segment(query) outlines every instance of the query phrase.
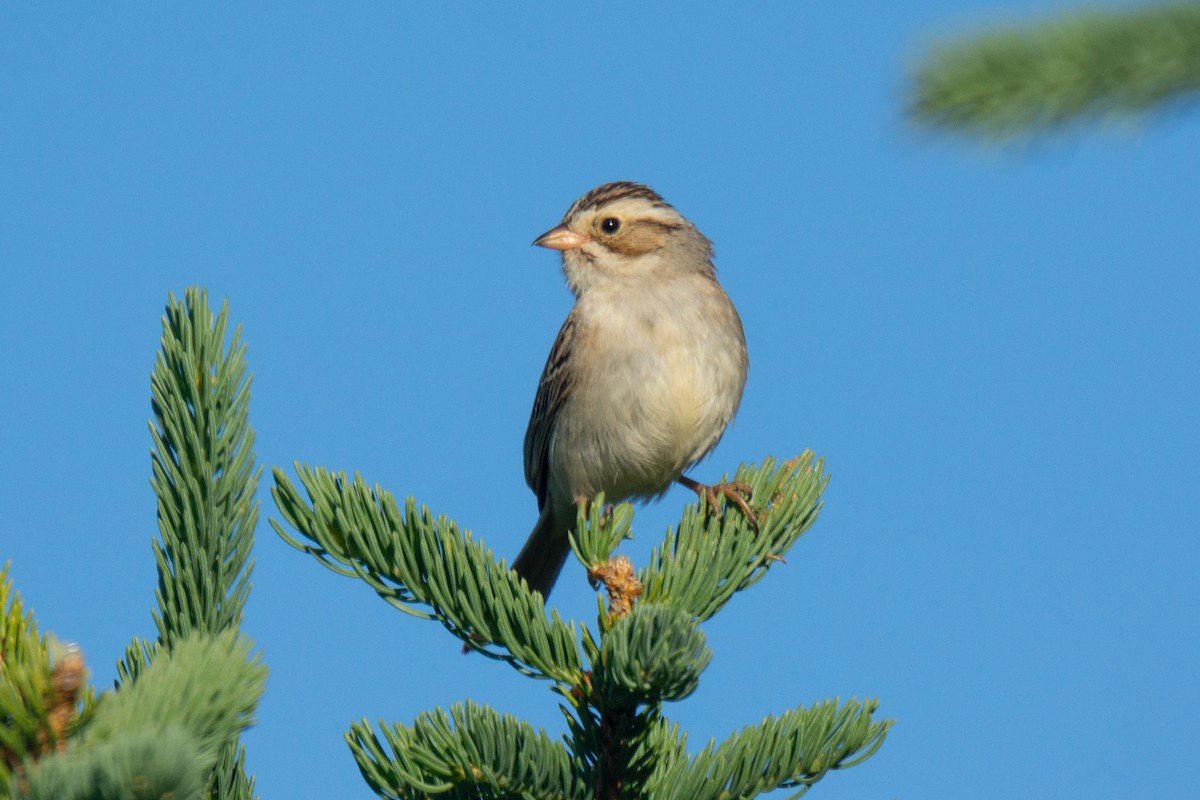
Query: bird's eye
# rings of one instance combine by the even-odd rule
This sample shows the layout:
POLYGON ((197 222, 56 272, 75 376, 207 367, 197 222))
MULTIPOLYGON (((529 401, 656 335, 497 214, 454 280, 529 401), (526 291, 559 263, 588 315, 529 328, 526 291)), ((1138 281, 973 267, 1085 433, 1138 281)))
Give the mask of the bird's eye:
POLYGON ((611 217, 602 220, 601 227, 603 232, 610 235, 613 234, 619 230, 621 224, 619 219, 611 217))

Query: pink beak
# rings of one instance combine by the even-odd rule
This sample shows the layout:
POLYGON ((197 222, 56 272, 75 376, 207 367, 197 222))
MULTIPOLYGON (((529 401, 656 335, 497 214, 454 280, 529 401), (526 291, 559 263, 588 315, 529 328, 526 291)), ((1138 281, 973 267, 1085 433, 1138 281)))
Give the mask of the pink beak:
POLYGON ((533 241, 534 245, 561 251, 578 248, 591 241, 590 237, 571 231, 563 224, 544 233, 533 241))

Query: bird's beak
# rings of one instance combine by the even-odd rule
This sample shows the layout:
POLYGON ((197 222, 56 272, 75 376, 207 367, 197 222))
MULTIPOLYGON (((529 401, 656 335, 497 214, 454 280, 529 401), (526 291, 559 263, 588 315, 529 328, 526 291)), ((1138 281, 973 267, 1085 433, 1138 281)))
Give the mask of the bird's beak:
POLYGON ((588 236, 571 231, 563 224, 544 233, 533 241, 533 245, 561 251, 573 249, 581 247, 592 240, 588 236))

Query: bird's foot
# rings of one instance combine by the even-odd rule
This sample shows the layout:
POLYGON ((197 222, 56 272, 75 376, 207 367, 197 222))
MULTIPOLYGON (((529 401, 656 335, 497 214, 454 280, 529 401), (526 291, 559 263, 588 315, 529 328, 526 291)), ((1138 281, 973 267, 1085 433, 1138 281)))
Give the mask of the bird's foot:
MULTIPOLYGON (((605 503, 600 516, 600 524, 607 525, 612 522, 614 511, 614 506, 610 503, 605 503)), ((585 515, 590 515, 592 502, 590 497, 580 495, 575 498, 576 506, 584 511, 585 515)))
POLYGON ((680 484, 696 492, 700 498, 706 500, 714 515, 719 515, 718 495, 722 495, 739 508, 753 527, 757 530, 758 524, 757 518, 747 501, 752 498, 752 492, 750 486, 744 482, 734 481, 726 482, 710 485, 702 484, 685 476, 681 476, 676 480, 680 484))

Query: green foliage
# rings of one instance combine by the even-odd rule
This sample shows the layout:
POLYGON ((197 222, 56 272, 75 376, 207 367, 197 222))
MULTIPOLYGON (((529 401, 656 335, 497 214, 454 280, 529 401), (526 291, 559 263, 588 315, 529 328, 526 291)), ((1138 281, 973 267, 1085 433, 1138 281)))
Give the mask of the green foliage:
POLYGON ((450 798, 506 797, 559 798, 579 795, 569 755, 563 746, 526 723, 470 702, 453 706, 449 713, 438 710, 421 714, 412 726, 381 724, 382 742, 366 721, 354 724, 346 738, 368 784, 382 797, 401 798, 433 795, 450 798))
POLYGON ((700 673, 707 667, 712 655, 696 619, 681 609, 640 602, 627 614, 616 621, 603 637, 593 667, 592 686, 605 708, 680 700, 690 695, 698 687, 700 673))
MULTIPOLYGON (((155 490, 160 541, 152 543, 159 576, 155 617, 160 643, 167 647, 196 631, 215 634, 239 628, 254 566, 249 556, 260 507, 255 497, 261 470, 255 464, 253 428, 248 424, 250 387, 240 326, 235 328, 227 347, 228 303, 214 316, 205 291, 188 288, 182 301, 170 295, 162 325, 163 332, 152 375, 152 485, 155 490)), ((213 797, 246 800, 253 798, 253 781, 243 771, 242 750, 234 738, 222 743, 223 750, 212 771, 213 797)), ((149 663, 155 647, 135 639, 117 669, 122 681, 134 682, 149 663)))
POLYGON ((6 564, 0 571, 0 611, 4 612, 0 632, 0 797, 6 797, 5 790, 12 776, 12 769, 23 761, 41 753, 46 746, 55 746, 57 738, 49 721, 49 708, 53 692, 53 672, 48 638, 39 635, 33 612, 25 612, 20 596, 15 592, 8 573, 10 565, 6 564))
POLYGON ((701 499, 690 505, 635 580, 611 577, 611 551, 632 533, 632 507, 606 508, 601 495, 580 512, 571 548, 593 578, 603 576, 610 594, 626 593, 632 609, 600 613, 596 630, 547 612, 540 594, 532 593, 474 536, 408 498, 402 512, 392 494, 362 479, 297 465, 300 489, 278 468, 272 493, 284 520, 298 535, 271 521, 283 539, 337 573, 361 579, 390 604, 417 617, 436 620, 469 646, 508 662, 523 673, 552 680, 568 724, 565 747, 524 723, 471 703, 423 714, 412 725, 355 723, 346 739, 365 779, 380 796, 469 798, 750 797, 779 787, 803 790, 830 771, 862 762, 879 748, 891 723, 873 719, 876 703, 828 701, 810 709, 792 709, 688 758, 685 735, 663 718, 663 704, 690 696, 712 656, 699 624, 720 610, 736 593, 757 583, 815 521, 827 481, 821 461, 808 452, 795 460, 740 467, 734 479, 752 487, 757 523, 726 503, 715 515, 701 499))
POLYGON ((48 647, 18 604, 9 604, 2 644, 4 680, 0 687, 0 713, 4 713, 0 798, 122 798, 251 800, 254 782, 245 775, 238 734, 248 724, 265 682, 265 670, 237 634, 250 584, 250 552, 258 511, 253 429, 248 424, 249 380, 238 329, 226 349, 228 308, 214 315, 203 291, 189 288, 183 301, 169 296, 161 344, 152 377, 152 483, 157 499, 159 540, 153 546, 159 577, 154 618, 160 634, 155 642, 134 639, 118 665, 118 689, 101 697, 91 715, 90 693, 83 693, 83 713, 74 722, 48 726, 48 707, 53 699, 62 715, 64 680, 82 680, 82 660, 73 674, 65 672, 66 658, 51 671, 48 647))
POLYGON ((228 742, 252 722, 252 714, 265 685, 266 669, 250 655, 250 645, 232 630, 213 636, 197 632, 176 642, 174 648, 153 652, 149 663, 136 682, 102 698, 90 723, 71 741, 66 753, 33 764, 27 775, 28 786, 16 796, 22 800, 144 797, 201 798, 207 786, 203 779, 212 771, 228 742))
POLYGON ((225 344, 228 322, 228 304, 214 317, 204 291, 188 289, 183 302, 169 295, 160 347, 152 375, 152 483, 157 500, 160 540, 152 544, 159 573, 158 610, 154 615, 160 640, 168 645, 196 630, 213 633, 238 627, 248 593, 252 563, 249 558, 259 508, 255 496, 261 469, 255 469, 254 432, 248 422, 250 379, 246 374, 245 349, 238 326, 227 349, 225 344))
POLYGON ((211 779, 209 797, 222 800, 253 800, 255 796, 255 779, 245 771, 245 748, 235 739, 231 739, 224 747, 218 760, 211 773, 211 779))
POLYGON ((249 642, 239 637, 236 631, 230 630, 214 635, 195 633, 168 648, 161 644, 152 655, 150 665, 135 682, 108 696, 98 706, 92 722, 81 735, 86 742, 116 739, 123 732, 169 721, 195 738, 206 761, 210 764, 215 763, 225 742, 233 735, 250 724, 255 704, 265 685, 266 671, 257 658, 251 658, 249 642))
POLYGON ((766 505, 759 511, 757 528, 740 513, 727 513, 712 518, 699 501, 686 509, 678 530, 670 529, 663 544, 652 553, 649 566, 640 574, 645 588, 644 601, 674 606, 704 621, 721 609, 736 592, 750 587, 763 578, 772 563, 778 563, 815 521, 821 505, 820 496, 828 482, 822 460, 814 460, 812 452, 782 464, 768 457, 761 466, 741 466, 734 479, 751 486, 754 498, 766 498, 766 505))
POLYGON ((89 720, 94 706, 92 691, 83 685, 85 672, 81 655, 76 648, 59 644, 50 636, 40 635, 32 611, 26 612, 8 574, 10 568, 7 563, 0 571, 0 610, 4 611, 0 625, 0 799, 15 796, 18 780, 29 764, 59 750, 74 731, 89 720))
POLYGON ((565 624, 555 611, 548 619, 542 598, 523 589, 517 576, 495 561, 490 551, 444 517, 436 517, 409 497, 402 514, 391 492, 367 485, 360 475, 349 481, 345 475, 299 466, 297 471, 308 497, 307 502, 282 471, 275 468, 272 494, 284 519, 310 542, 299 541, 272 519, 272 525, 284 540, 340 574, 359 577, 392 605, 415 616, 438 620, 454 635, 485 654, 507 661, 519 670, 570 687, 581 681, 582 669, 575 624, 565 624))
POLYGON ((745 728, 718 746, 712 743, 686 765, 680 764, 658 776, 647 796, 669 800, 698 800, 749 797, 777 788, 801 788, 790 797, 798 797, 831 770, 855 766, 873 755, 882 744, 892 722, 871 719, 878 703, 850 701, 843 705, 832 699, 809 709, 793 709, 777 717, 769 717, 758 725, 745 728))
POLYGON ((1118 11, 1079 11, 1038 27, 1000 31, 937 45, 915 68, 911 104, 912 113, 921 123, 997 140, 1060 128, 1079 119, 1133 116, 1200 90, 1200 3, 1174 2, 1118 11))
POLYGON ((32 770, 21 791, 14 796, 22 800, 201 800, 205 786, 205 765, 195 742, 176 726, 169 725, 125 732, 120 740, 108 741, 79 752, 43 760, 32 770))
POLYGON ((611 554, 623 540, 632 538, 633 507, 627 503, 606 507, 604 494, 600 493, 585 507, 577 508, 577 531, 588 535, 571 534, 571 549, 578 560, 587 567, 590 573, 605 564, 611 554))

